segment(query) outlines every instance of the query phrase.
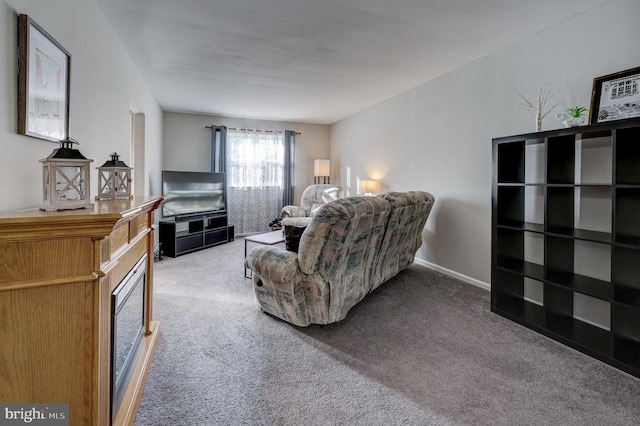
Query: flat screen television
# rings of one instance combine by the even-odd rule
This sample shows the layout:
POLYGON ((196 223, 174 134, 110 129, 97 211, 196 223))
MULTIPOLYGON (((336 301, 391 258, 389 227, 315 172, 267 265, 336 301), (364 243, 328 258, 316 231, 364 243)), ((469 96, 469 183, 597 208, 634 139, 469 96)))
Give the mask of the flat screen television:
POLYGON ((162 206, 162 218, 173 218, 177 220, 208 214, 226 212, 226 189, 224 173, 198 172, 174 171, 162 171, 162 180, 163 195, 165 200, 162 206))

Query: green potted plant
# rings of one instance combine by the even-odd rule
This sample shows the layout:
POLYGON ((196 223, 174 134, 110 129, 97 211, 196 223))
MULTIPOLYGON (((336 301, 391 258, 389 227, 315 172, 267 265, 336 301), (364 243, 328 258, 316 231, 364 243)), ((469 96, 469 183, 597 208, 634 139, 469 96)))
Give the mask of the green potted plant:
POLYGON ((578 106, 570 108, 566 111, 571 115, 569 116, 576 118, 581 117, 589 110, 585 107, 581 107, 578 106))
POLYGON ((565 113, 559 114, 555 117, 559 120, 567 127, 572 127, 585 125, 587 119, 586 114, 589 108, 579 106, 575 106, 568 109, 565 113))

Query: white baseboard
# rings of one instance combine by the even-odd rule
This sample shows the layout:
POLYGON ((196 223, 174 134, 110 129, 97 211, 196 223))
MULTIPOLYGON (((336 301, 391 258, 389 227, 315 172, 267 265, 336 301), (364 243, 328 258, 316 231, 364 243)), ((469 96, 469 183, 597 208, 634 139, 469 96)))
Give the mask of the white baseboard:
POLYGON ((416 258, 413 263, 415 263, 433 270, 440 272, 444 274, 468 283, 486 290, 490 291, 491 287, 490 284, 454 271, 421 259, 416 258))

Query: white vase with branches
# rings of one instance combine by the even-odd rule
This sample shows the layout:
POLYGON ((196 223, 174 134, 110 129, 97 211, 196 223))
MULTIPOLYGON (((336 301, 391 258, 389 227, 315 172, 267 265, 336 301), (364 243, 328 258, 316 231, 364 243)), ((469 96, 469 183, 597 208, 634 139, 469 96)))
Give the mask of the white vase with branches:
POLYGON ((534 111, 536 122, 536 131, 542 131, 542 119, 546 116, 556 107, 562 102, 562 99, 558 100, 554 99, 556 95, 553 93, 549 83, 544 83, 539 89, 536 97, 530 100, 517 91, 519 97, 524 101, 521 105, 526 109, 534 111))

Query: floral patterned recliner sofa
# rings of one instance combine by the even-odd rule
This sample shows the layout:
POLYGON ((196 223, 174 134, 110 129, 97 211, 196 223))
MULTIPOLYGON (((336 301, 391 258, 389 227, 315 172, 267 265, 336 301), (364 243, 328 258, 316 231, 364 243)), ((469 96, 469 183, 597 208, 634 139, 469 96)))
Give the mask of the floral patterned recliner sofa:
POLYGON ((250 250, 245 261, 245 266, 253 271, 252 280, 257 301, 263 311, 297 326, 307 326, 311 324, 327 324, 340 321, 345 318, 349 310, 359 302, 370 292, 413 263, 415 255, 422 242, 422 232, 434 202, 434 197, 429 193, 418 191, 405 192, 389 192, 375 196, 358 196, 342 198, 323 205, 315 214, 301 236, 298 253, 272 246, 258 246, 250 250))

